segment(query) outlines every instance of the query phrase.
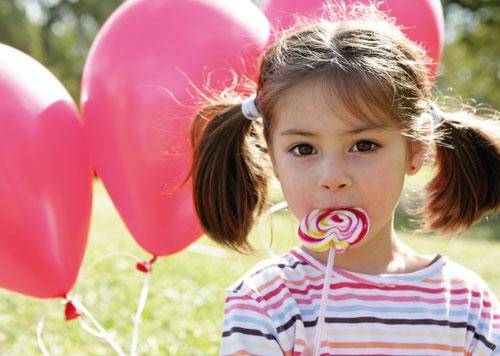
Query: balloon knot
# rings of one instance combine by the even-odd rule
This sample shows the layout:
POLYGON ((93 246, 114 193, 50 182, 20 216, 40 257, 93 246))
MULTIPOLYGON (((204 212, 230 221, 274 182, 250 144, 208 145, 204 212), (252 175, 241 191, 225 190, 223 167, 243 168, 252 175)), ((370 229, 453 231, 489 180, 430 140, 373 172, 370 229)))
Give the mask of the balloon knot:
POLYGON ((154 256, 148 261, 137 262, 136 267, 139 271, 146 273, 148 273, 152 271, 152 266, 155 261, 156 261, 157 257, 158 256, 154 256))
POLYGON ((67 302, 65 306, 65 316, 66 320, 71 320, 79 317, 81 315, 80 314, 72 302, 65 296, 65 298, 67 301, 67 302))

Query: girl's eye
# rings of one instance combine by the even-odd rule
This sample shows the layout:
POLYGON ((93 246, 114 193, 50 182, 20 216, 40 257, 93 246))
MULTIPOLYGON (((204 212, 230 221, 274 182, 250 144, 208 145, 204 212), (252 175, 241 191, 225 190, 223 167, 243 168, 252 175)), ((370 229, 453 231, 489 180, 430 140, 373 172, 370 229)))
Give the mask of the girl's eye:
POLYGON ((311 145, 307 144, 299 144, 295 146, 289 151, 294 155, 299 157, 301 156, 305 156, 310 155, 314 153, 314 149, 311 145))
MULTIPOLYGON (((378 144, 368 140, 361 140, 356 143, 353 150, 354 152, 367 153, 374 152, 381 147, 378 144)), ((290 150, 294 156, 299 157, 308 156, 314 154, 315 150, 313 146, 309 144, 298 144, 293 147, 290 150)))
POLYGON ((365 140, 361 140, 363 141, 359 141, 352 147, 356 148, 357 146, 357 150, 354 150, 354 152, 365 152, 367 153, 376 151, 376 150, 381 146, 371 141, 365 140))

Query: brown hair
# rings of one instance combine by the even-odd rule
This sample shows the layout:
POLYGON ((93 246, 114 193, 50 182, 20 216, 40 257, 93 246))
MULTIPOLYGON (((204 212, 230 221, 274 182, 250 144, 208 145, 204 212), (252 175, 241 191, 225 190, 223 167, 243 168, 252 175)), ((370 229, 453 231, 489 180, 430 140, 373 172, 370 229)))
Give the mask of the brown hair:
POLYGON ((400 128, 409 141, 416 140, 426 143, 435 142, 435 163, 439 168, 437 174, 426 188, 428 199, 420 211, 423 215, 424 230, 447 233, 469 227, 486 213, 499 207, 500 166, 498 132, 493 128, 498 122, 496 115, 489 120, 461 112, 444 114, 444 120, 433 130, 425 129, 420 118, 431 111, 431 83, 428 70, 431 63, 421 48, 406 37, 395 24, 373 5, 330 6, 328 13, 329 20, 303 21, 301 26, 282 33, 275 43, 262 55, 256 92, 256 102, 262 115, 262 122, 248 120, 242 114, 240 97, 234 96, 232 101, 214 101, 200 110, 194 119, 191 134, 193 157, 190 175, 193 179, 193 194, 195 207, 204 231, 214 240, 241 252, 252 251, 247 239, 255 218, 261 213, 266 203, 268 180, 271 172, 266 147, 272 145, 271 136, 274 115, 282 100, 294 86, 309 80, 324 80, 331 95, 341 98, 345 108, 364 122, 373 122, 374 117, 383 118, 400 128))

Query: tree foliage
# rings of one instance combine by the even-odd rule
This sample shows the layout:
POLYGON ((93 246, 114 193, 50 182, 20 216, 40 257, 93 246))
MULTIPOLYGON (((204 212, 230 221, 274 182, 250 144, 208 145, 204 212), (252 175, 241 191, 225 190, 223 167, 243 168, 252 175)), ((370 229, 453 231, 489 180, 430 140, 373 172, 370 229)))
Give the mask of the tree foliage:
POLYGON ((500 63, 498 59, 500 54, 500 42, 497 37, 500 32, 500 2, 496 0, 443 0, 446 18, 446 41, 438 84, 441 89, 446 90, 453 88, 452 94, 468 99, 473 99, 479 103, 484 103, 498 110, 500 106, 500 63))
POLYGON ((32 56, 46 66, 65 86, 76 101, 78 101, 82 71, 89 49, 98 30, 110 15, 122 2, 121 0, 50 0, 6 0, 0 0, 0 42, 16 48, 32 56))

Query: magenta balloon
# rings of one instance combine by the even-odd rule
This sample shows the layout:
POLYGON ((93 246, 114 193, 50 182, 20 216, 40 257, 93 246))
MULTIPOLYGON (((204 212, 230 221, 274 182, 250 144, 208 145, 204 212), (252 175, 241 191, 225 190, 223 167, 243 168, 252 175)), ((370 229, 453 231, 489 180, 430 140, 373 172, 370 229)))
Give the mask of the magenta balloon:
MULTIPOLYGON (((412 40, 422 45, 426 50, 430 58, 434 61, 434 65, 430 65, 431 75, 434 77, 438 71, 443 49, 444 33, 444 19, 442 6, 440 0, 386 0, 382 2, 380 9, 396 19, 396 22, 401 26, 404 33, 412 40)), ((294 14, 311 18, 315 18, 321 15, 322 7, 326 0, 263 0, 261 6, 262 11, 266 14, 274 29, 284 29, 290 27, 294 22, 294 14)), ((343 0, 347 4, 356 2, 367 3, 370 0, 343 0)))
POLYGON ((27 55, 13 48, 0 44, 0 120, 2 129, 0 133, 0 242, 0 287, 39 298, 59 297, 65 295, 72 287, 76 280, 85 250, 90 221, 92 194, 92 182, 90 158, 84 139, 83 128, 74 102, 63 86, 47 69, 27 55))
POLYGON ((191 85, 203 90, 210 76, 210 88, 217 91, 231 83, 230 68, 251 77, 255 69, 256 59, 268 40, 270 24, 257 7, 247 0, 144 0, 125 2, 108 20, 99 33, 92 47, 84 69, 81 103, 85 129, 97 171, 123 220, 137 243, 152 254, 159 256, 172 254, 185 248, 202 234, 193 207, 190 181, 182 189, 177 189, 189 170, 191 159, 188 130, 191 119, 198 103, 191 85))

